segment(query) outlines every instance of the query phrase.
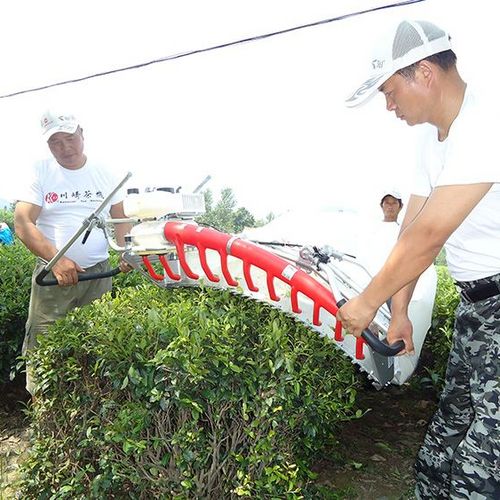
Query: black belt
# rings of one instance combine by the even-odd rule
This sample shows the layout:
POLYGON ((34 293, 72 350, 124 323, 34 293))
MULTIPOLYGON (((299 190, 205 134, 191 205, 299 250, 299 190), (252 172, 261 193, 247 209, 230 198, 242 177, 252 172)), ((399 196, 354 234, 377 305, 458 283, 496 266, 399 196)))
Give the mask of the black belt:
POLYGON ((463 288, 458 282, 458 286, 462 288, 460 294, 463 299, 467 301, 472 303, 487 299, 493 296, 500 294, 500 283, 497 281, 489 281, 489 282, 477 284, 467 288, 463 288))

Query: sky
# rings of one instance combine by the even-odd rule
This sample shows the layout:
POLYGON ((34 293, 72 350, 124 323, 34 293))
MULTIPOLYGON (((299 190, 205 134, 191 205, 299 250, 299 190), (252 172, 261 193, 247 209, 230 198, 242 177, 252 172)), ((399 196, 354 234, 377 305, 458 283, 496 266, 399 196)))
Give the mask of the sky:
MULTIPOLYGON (((289 33, 37 92, 0 99, 0 161, 1 169, 0 198, 12 199, 33 162, 50 154, 40 135, 39 118, 46 109, 74 112, 83 126, 87 156, 107 163, 117 173, 133 172, 127 187, 181 186, 189 193, 209 174, 212 179, 206 186, 217 196, 221 188, 231 187, 238 203, 258 217, 298 210, 306 213, 316 209, 379 212, 380 192, 394 188, 408 196, 419 126, 411 128, 386 111, 381 94, 362 107, 348 110, 343 100, 363 81, 373 42, 384 27, 404 18, 430 20, 450 31, 459 60, 459 70, 484 96, 494 95, 488 84, 498 80, 496 14, 500 8, 495 0, 427 0, 416 4, 379 11, 289 33)), ((392 3, 388 0, 318 0, 311 2, 292 0, 199 0, 170 1, 92 0, 77 4, 66 0, 28 1, 20 0, 2 5, 0 95, 158 59, 175 54, 260 35, 392 3)), ((496 126, 497 115, 492 113, 481 126, 496 126)))

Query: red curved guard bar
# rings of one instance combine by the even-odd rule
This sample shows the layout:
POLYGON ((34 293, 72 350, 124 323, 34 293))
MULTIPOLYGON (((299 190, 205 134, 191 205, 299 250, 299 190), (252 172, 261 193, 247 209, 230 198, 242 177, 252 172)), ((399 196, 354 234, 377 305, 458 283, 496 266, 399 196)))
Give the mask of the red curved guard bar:
POLYGON ((162 281, 164 278, 164 276, 158 274, 153 267, 148 257, 143 255, 142 260, 150 275, 154 280, 158 281, 162 281))
MULTIPOLYGON (((200 256, 200 263, 209 280, 214 282, 218 281, 216 276, 209 270, 205 254, 207 248, 218 252, 221 259, 222 272, 227 283, 231 286, 239 285, 230 274, 228 269, 227 260, 229 255, 240 259, 243 263, 243 275, 249 290, 258 291, 251 278, 250 271, 251 266, 255 266, 266 272, 267 276, 266 281, 270 298, 274 301, 280 300, 276 293, 274 285, 274 279, 279 279, 290 286, 292 310, 296 313, 300 313, 297 296, 299 292, 313 301, 313 325, 321 326, 320 314, 321 308, 335 316, 338 310, 335 297, 331 291, 306 273, 288 262, 282 258, 251 242, 237 238, 210 228, 203 227, 188 223, 171 221, 165 224, 164 233, 166 240, 175 244, 180 264, 186 275, 193 279, 200 279, 189 267, 187 263, 184 248, 186 244, 197 248, 200 256)), ((356 347, 356 356, 359 360, 364 358, 363 351, 364 341, 357 338, 356 347)), ((334 338, 338 341, 343 341, 341 323, 337 322, 335 328, 334 338)))
MULTIPOLYGON (((240 239, 235 239, 231 236, 212 229, 181 222, 167 222, 164 229, 164 233, 167 240, 175 244, 178 252, 181 265, 186 273, 189 268, 186 261, 183 245, 189 245, 197 247, 200 252, 210 249, 217 251, 224 262, 229 254, 242 260, 244 269, 249 269, 251 265, 266 271, 268 277, 267 281, 271 298, 279 301, 272 284, 274 278, 278 278, 290 286, 294 296, 298 291, 313 300, 318 310, 315 324, 320 326, 319 317, 319 308, 323 308, 335 316, 338 310, 332 292, 302 270, 295 267, 280 257, 253 243, 240 239)), ((251 275, 248 271, 244 273, 248 285, 255 289, 252 281, 247 279, 251 275)))
POLYGON ((337 321, 335 327, 335 333, 334 337, 336 341, 343 341, 344 339, 343 335, 342 334, 342 323, 339 321, 337 321))
POLYGON ((258 292, 259 288, 255 286, 251 276, 250 271, 251 266, 248 262, 244 262, 243 265, 244 278, 250 291, 254 292, 258 292))
POLYGON ((296 289, 292 289, 290 298, 292 306, 292 311, 295 313, 300 314, 302 311, 299 306, 298 303, 298 293, 296 289))
POLYGON ((365 359, 365 357, 363 351, 364 346, 366 342, 365 341, 362 337, 358 337, 356 338, 355 351, 355 357, 360 360, 365 359))
POLYGON ((208 265, 208 263, 206 257, 206 251, 203 249, 198 249, 198 250, 200 261, 202 268, 206 275, 209 280, 213 282, 219 282, 220 278, 216 275, 213 274, 208 265))
POLYGON ((238 286, 238 282, 232 277, 229 271, 227 257, 227 253, 224 248, 220 250, 218 250, 221 260, 221 264, 222 272, 226 281, 230 286, 234 286, 234 287, 238 286))
MULTIPOLYGON (((188 277, 194 280, 199 280, 200 276, 192 271, 187 262, 184 249, 184 243, 179 235, 176 233, 170 241, 175 244, 180 264, 182 268, 188 277)), ((166 233, 166 226, 165 231, 166 233)))
POLYGON ((169 278, 170 278, 177 281, 181 279, 181 276, 175 273, 174 273, 164 255, 159 255, 159 259, 169 278))

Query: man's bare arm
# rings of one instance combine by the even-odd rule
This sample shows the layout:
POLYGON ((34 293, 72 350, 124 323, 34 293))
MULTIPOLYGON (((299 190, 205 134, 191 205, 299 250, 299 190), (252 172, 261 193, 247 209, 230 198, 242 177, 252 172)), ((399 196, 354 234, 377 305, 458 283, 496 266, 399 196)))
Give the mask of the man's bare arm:
MULTIPOLYGON (((132 227, 132 223, 117 223, 114 225, 115 231, 115 237, 117 242, 120 246, 124 246, 125 241, 124 239, 125 235, 129 233, 132 227)), ((110 209, 110 214, 112 218, 117 219, 126 218, 123 208, 123 202, 119 202, 119 203, 112 205, 110 209)), ((123 258, 121 258, 119 267, 122 272, 129 272, 132 268, 129 264, 125 262, 123 258)))
MULTIPOLYGON (((406 313, 410 301, 418 279, 418 277, 400 290, 392 297, 391 306, 391 313, 394 314, 400 312, 406 313)), ((427 197, 412 195, 410 198, 404 220, 403 220, 399 235, 400 237, 403 232, 416 218, 423 208, 427 200, 427 197)))
POLYGON ((369 325, 379 307, 390 297, 417 278, 433 261, 448 238, 491 188, 492 183, 480 183, 471 185, 442 186, 435 189, 417 216, 403 231, 383 267, 361 294, 347 303, 341 308, 339 318, 351 333, 358 335, 369 325))
MULTIPOLYGON (((408 307, 412 297, 418 278, 418 277, 394 294, 391 300, 391 319, 387 334, 387 340, 390 345, 399 340, 404 340, 405 348, 401 351, 401 355, 407 353, 414 354, 413 333, 413 326, 408 315, 408 307)), ((400 234, 413 222, 423 208, 427 200, 427 197, 412 195, 409 200, 407 210, 401 227, 400 234)))
POLYGON ((463 221, 491 188, 492 183, 480 183, 472 185, 465 185, 443 186, 435 189, 417 216, 403 231, 381 271, 377 275, 366 290, 366 299, 376 307, 384 303, 387 298, 418 277, 434 260, 448 238, 463 221))
MULTIPOLYGON (((21 240, 32 253, 48 262, 55 256, 58 250, 40 231, 36 226, 36 222, 41 211, 41 207, 27 202, 19 201, 16 205, 14 215, 15 232, 21 240)), ((67 286, 76 284, 78 280, 77 273, 84 271, 77 263, 63 256, 53 267, 52 271, 60 286, 67 286)))
POLYGON ((30 203, 19 201, 16 205, 14 215, 15 232, 28 249, 34 254, 48 261, 57 253, 57 249, 39 230, 36 226, 36 222, 41 211, 41 207, 30 203))
MULTIPOLYGON (((115 235, 117 242, 120 246, 124 246, 124 236, 129 233, 132 227, 132 223, 117 223, 114 225, 115 231, 115 235)), ((123 202, 119 202, 119 203, 112 205, 110 209, 110 213, 111 217, 115 219, 119 219, 126 218, 123 208, 123 202)))

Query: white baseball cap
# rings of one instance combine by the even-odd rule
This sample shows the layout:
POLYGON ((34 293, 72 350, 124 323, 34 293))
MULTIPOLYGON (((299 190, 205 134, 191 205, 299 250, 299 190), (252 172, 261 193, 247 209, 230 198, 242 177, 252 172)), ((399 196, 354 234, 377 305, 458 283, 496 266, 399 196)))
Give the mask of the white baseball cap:
POLYGON ((389 190, 382 191, 382 195, 380 199, 380 202, 381 204, 386 196, 391 196, 396 199, 400 201, 402 200, 402 197, 399 191, 392 189, 387 189, 389 190))
POLYGON ((404 20, 397 25, 390 35, 380 40, 377 48, 373 53, 367 78, 359 87, 345 102, 348 107, 354 107, 364 102, 369 98, 397 71, 435 54, 451 49, 450 36, 442 29, 429 21, 418 21, 404 20))
POLYGON ((75 133, 79 125, 79 123, 74 115, 70 114, 47 111, 42 115, 41 119, 42 135, 47 140, 53 135, 58 132, 63 132, 71 134, 75 133))

